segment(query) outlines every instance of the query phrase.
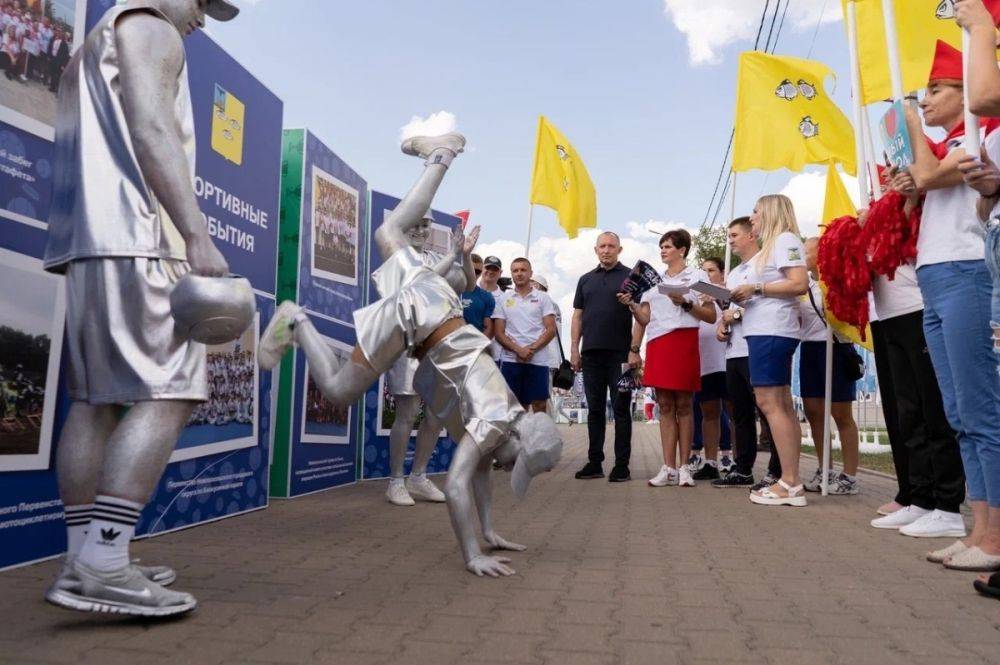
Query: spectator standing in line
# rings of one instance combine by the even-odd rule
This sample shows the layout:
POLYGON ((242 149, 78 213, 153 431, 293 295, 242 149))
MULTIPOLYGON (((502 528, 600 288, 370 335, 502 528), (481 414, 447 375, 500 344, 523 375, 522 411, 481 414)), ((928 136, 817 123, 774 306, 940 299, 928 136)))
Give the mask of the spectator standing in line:
POLYGON ((550 392, 549 381, 549 369, 546 357, 546 347, 556 334, 555 307, 549 296, 531 285, 532 268, 527 258, 518 258, 511 263, 511 273, 514 289, 502 295, 494 314, 496 339, 503 348, 500 361, 501 372, 521 405, 527 410, 546 413, 550 392))
MULTIPOLYGON (((489 338, 493 339, 493 325, 492 316, 495 309, 495 299, 493 295, 476 283, 472 290, 460 294, 463 307, 463 316, 466 322, 472 325, 489 338)), ((479 279, 483 272, 483 259, 477 254, 472 254, 471 258, 475 277, 479 279)))
MULTIPOLYGON (((574 370, 583 374, 584 390, 588 407, 588 463, 574 476, 579 479, 602 478, 606 429, 605 403, 609 396, 613 402, 615 463, 608 478, 611 483, 630 480, 629 466, 631 450, 632 422, 629 412, 629 394, 617 392, 617 383, 621 377, 623 364, 629 362, 632 316, 627 308, 619 302, 618 295, 631 270, 618 261, 622 249, 619 237, 614 232, 604 232, 597 236, 595 251, 599 265, 579 278, 574 298, 571 332, 570 357, 574 370)), ((639 347, 633 347, 634 358, 638 358, 639 347)))
MULTIPOLYGON (((657 401, 660 407, 660 432, 664 463, 657 475, 648 481, 650 486, 659 487, 669 485, 694 486, 693 470, 687 463, 691 448, 694 428, 691 404, 694 393, 700 389, 701 367, 698 343, 699 321, 715 322, 716 310, 714 303, 704 304, 694 291, 664 295, 656 287, 643 294, 641 303, 634 303, 628 293, 619 295, 620 301, 628 306, 635 319, 631 348, 636 349, 648 332, 645 370, 643 376, 644 385, 657 388, 657 401)), ((690 233, 682 229, 665 232, 660 241, 661 258, 666 267, 660 284, 675 287, 687 287, 700 280, 708 280, 704 272, 685 264, 691 245, 690 233)), ((629 363, 638 363, 638 354, 634 352, 629 363)))
MULTIPOLYGON (((701 362, 701 390, 695 394, 693 403, 695 414, 695 442, 699 440, 699 427, 704 456, 694 453, 688 464, 694 466, 694 480, 714 480, 720 478, 720 473, 729 473, 734 465, 731 458, 732 433, 725 437, 722 428, 731 428, 731 420, 723 417, 728 408, 729 399, 726 386, 726 343, 717 339, 717 322, 699 321, 699 350, 701 362), (721 461, 717 458, 721 447, 721 461)), ((712 284, 724 285, 724 261, 716 256, 702 262, 702 269, 712 284)), ((702 296, 703 303, 715 305, 715 301, 702 296)))
MULTIPOLYGON (((498 281, 502 275, 502 262, 497 256, 487 256, 484 261, 483 266, 483 271, 480 277, 479 286, 493 296, 495 301, 494 314, 504 292, 498 285, 498 281)), ((491 351, 492 358, 499 363, 502 348, 495 338, 495 320, 493 320, 493 324, 487 337, 493 340, 491 351)))
MULTIPOLYGON (((948 130, 948 137, 933 149, 924 141, 913 141, 915 161, 909 170, 918 189, 926 190, 917 245, 917 277, 924 303, 923 331, 942 393, 946 414, 958 437, 973 517, 973 531, 963 542, 966 548, 943 560, 946 568, 980 571, 1000 570, 1000 382, 998 374, 1000 354, 994 353, 990 324, 992 281, 985 259, 985 229, 977 215, 977 204, 983 203, 980 213, 990 211, 997 202, 998 184, 989 174, 992 159, 1000 158, 1000 132, 990 131, 982 142, 988 157, 985 164, 966 164, 968 177, 976 190, 964 184, 958 165, 964 154, 963 58, 957 50, 939 41, 926 92, 920 103, 926 125, 948 130), (976 192, 989 198, 981 203, 976 192)), ((912 137, 923 131, 918 114, 907 104, 907 125, 912 137)), ((980 69, 989 65, 979 60, 980 69)))
MULTIPOLYGON (((825 418, 826 340, 827 336, 823 293, 818 281, 817 262, 819 239, 814 237, 805 240, 806 266, 810 273, 809 292, 799 300, 800 330, 799 364, 800 390, 806 417, 809 422, 818 462, 818 466, 811 480, 803 484, 807 492, 820 492, 822 487, 823 445, 825 429, 829 424, 825 418)), ((831 467, 828 478, 830 495, 853 495, 859 492, 859 484, 856 476, 859 462, 859 432, 851 410, 856 397, 856 382, 846 375, 855 350, 850 342, 841 341, 834 334, 832 374, 831 416, 838 430, 842 447, 843 471, 838 472, 831 467)))
POLYGON ((805 506, 807 502, 799 474, 801 430, 791 397, 792 357, 799 343, 799 312, 797 298, 808 291, 808 276, 805 264, 804 250, 791 201, 783 195, 768 195, 759 199, 750 218, 755 234, 761 239, 761 249, 750 263, 749 282, 732 289, 733 300, 745 307, 742 326, 749 352, 750 375, 756 400, 768 421, 783 473, 775 485, 750 492, 750 501, 763 505, 805 506))
MULTIPOLYGON (((545 350, 545 358, 550 369, 550 389, 552 376, 559 367, 562 359, 559 347, 562 328, 562 321, 561 310, 558 304, 554 300, 552 301, 555 312, 556 333, 554 338, 550 341, 545 350)), ((535 274, 531 279, 531 283, 533 287, 542 292, 548 294, 548 284, 547 280, 544 276, 535 274)))
MULTIPOLYGON (((736 456, 735 470, 722 478, 712 481, 712 486, 717 488, 750 487, 754 486, 753 469, 757 455, 756 405, 750 376, 748 347, 744 336, 742 323, 745 310, 736 303, 728 303, 717 327, 718 339, 725 342, 727 392, 730 398, 736 456)), ((728 241, 733 253, 742 263, 731 269, 726 279, 726 287, 731 290, 748 283, 751 272, 750 262, 758 251, 757 241, 749 217, 741 217, 730 223, 728 230, 728 241)), ((769 479, 762 487, 768 487, 778 481, 776 476, 769 479)))
MULTIPOLYGON (((945 414, 940 391, 923 334, 923 304, 913 263, 906 263, 897 268, 893 281, 879 275, 873 282, 874 303, 879 319, 872 322, 876 366, 885 417, 899 488, 894 501, 878 508, 884 516, 871 521, 874 528, 897 529, 904 534, 965 537, 966 529, 959 510, 965 498, 965 479, 957 440, 945 414)), ((909 174, 890 171, 890 187, 909 197, 904 213, 909 214, 921 199, 909 174)), ((928 557, 938 564, 952 554, 966 549, 960 540, 928 557)))

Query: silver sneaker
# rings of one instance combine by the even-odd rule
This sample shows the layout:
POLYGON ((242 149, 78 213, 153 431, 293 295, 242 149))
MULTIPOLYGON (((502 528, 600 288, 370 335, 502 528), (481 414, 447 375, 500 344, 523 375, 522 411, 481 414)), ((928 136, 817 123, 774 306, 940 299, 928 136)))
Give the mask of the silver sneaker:
POLYGON ((97 571, 76 560, 70 564, 70 575, 65 578, 59 576, 65 586, 60 586, 59 581, 48 590, 45 597, 48 602, 68 609, 90 612, 152 617, 165 617, 192 611, 198 603, 190 594, 172 591, 146 578, 135 565, 130 565, 118 571, 106 572, 97 571))
POLYGON ((443 492, 435 486, 433 482, 425 476, 418 477, 411 475, 406 480, 404 485, 411 498, 424 500, 431 502, 445 502, 446 498, 443 492))
POLYGON ((269 370, 278 364, 284 354, 294 344, 294 334, 292 326, 295 318, 302 309, 292 301, 284 301, 278 307, 260 339, 258 350, 258 362, 262 369, 269 370))
POLYGON ((407 155, 416 156, 426 159, 436 150, 442 148, 447 149, 457 155, 463 152, 466 141, 464 136, 456 132, 452 132, 438 136, 418 136, 407 139, 401 145, 402 152, 407 155))
MULTIPOLYGON (((172 568, 165 566, 147 566, 139 565, 140 559, 133 559, 131 563, 146 579, 165 587, 173 583, 177 578, 176 572, 172 568)), ((72 565, 74 558, 67 555, 63 559, 63 563, 57 577, 52 587, 76 592, 80 587, 80 579, 75 573, 72 565)))

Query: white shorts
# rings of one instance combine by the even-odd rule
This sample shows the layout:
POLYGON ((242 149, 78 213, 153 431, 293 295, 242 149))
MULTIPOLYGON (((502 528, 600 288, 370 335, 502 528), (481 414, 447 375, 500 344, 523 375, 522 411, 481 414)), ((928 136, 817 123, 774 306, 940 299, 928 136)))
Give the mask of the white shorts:
POLYGON ((168 298, 175 283, 191 269, 185 261, 136 257, 132 258, 95 258, 71 261, 66 272, 67 302, 66 336, 69 359, 67 376, 70 399, 96 404, 123 404, 151 400, 206 400, 208 396, 205 345, 187 340, 177 333, 168 298))

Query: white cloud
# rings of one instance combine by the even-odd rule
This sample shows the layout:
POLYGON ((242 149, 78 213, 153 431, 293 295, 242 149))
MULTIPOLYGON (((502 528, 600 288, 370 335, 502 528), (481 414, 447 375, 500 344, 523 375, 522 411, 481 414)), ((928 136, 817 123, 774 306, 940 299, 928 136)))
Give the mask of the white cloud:
POLYGON ((443 110, 436 113, 433 113, 426 118, 422 118, 418 116, 412 116, 409 122, 400 129, 400 142, 415 136, 439 136, 457 130, 457 119, 453 113, 443 110))
MULTIPOLYGON (((796 213, 797 222, 804 237, 816 236, 819 232, 825 197, 826 175, 825 171, 803 173, 793 176, 780 192, 791 199, 796 213)), ((842 173, 843 182, 855 205, 859 205, 860 199, 858 179, 842 173)))
MULTIPOLYGON (((690 62, 695 65, 717 63, 720 59, 720 50, 736 42, 751 42, 746 48, 752 47, 752 41, 757 32, 764 4, 762 0, 664 0, 666 13, 677 29, 687 37, 690 62)), ((839 20, 841 11, 839 0, 800 0, 790 4, 783 29, 814 29, 818 19, 827 22, 839 20)), ((770 13, 773 9, 773 2, 768 10, 768 18, 763 28, 765 38, 770 25, 770 13)))

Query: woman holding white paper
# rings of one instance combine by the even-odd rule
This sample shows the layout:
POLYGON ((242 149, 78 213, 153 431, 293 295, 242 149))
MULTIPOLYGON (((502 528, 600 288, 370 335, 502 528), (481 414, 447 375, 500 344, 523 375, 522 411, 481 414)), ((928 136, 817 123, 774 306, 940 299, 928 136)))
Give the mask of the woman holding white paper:
POLYGON ((635 303, 628 294, 620 294, 619 299, 630 308, 636 323, 633 329, 632 349, 636 353, 644 335, 648 331, 645 368, 643 377, 644 385, 655 388, 660 412, 659 423, 664 460, 661 470, 648 484, 657 487, 674 484, 694 487, 693 470, 678 463, 678 446, 681 460, 686 461, 690 455, 694 429, 692 410, 692 395, 700 389, 701 372, 698 333, 699 321, 715 322, 716 315, 714 303, 703 304, 697 294, 686 288, 700 280, 707 281, 707 275, 701 270, 687 266, 686 259, 691 246, 691 236, 686 230, 679 229, 666 232, 660 239, 660 254, 666 268, 660 285, 673 292, 668 295, 655 288, 644 293, 641 303, 635 303))
POLYGON ((766 416, 781 463, 782 475, 775 485, 751 492, 750 501, 763 505, 805 506, 807 502, 799 474, 799 458, 801 443, 801 429, 793 407, 791 392, 792 357, 799 343, 800 332, 798 297, 807 293, 808 283, 804 249, 791 201, 783 195, 767 195, 758 200, 750 219, 755 235, 761 239, 761 249, 750 263, 748 282, 735 288, 732 293, 733 300, 745 307, 742 326, 749 350, 750 376, 758 406, 766 416))

